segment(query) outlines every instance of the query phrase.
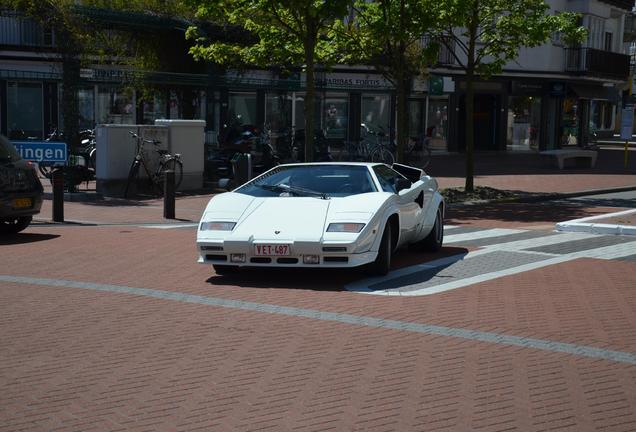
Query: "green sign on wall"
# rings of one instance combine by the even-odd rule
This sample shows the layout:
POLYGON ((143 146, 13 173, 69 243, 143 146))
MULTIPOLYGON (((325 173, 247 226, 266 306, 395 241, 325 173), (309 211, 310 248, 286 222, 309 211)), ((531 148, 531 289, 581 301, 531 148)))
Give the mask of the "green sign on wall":
POLYGON ((429 95, 443 95, 444 85, 443 77, 441 76, 435 76, 433 75, 429 77, 429 95))

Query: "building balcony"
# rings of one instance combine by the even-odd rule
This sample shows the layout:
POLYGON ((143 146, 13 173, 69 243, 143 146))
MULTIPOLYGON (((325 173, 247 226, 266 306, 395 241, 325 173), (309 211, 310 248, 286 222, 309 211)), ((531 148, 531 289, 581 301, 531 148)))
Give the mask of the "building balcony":
MULTIPOLYGON (((439 42, 439 48, 437 58, 432 66, 440 67, 454 65, 457 63, 455 56, 453 54, 455 47, 455 43, 453 39, 448 39, 446 44, 439 42)), ((429 46, 431 42, 431 36, 426 35, 421 38, 420 42, 423 49, 429 46)))
POLYGON ((572 74, 578 75, 619 80, 627 80, 630 72, 630 57, 627 55, 598 49, 581 47, 582 48, 565 48, 565 71, 572 74))
POLYGON ((632 42, 636 41, 636 16, 633 14, 629 14, 625 16, 625 20, 624 33, 623 42, 632 42))
POLYGON ((55 46, 55 35, 51 29, 45 29, 38 23, 34 20, 26 17, 14 11, 0 9, 0 46, 15 48, 50 48, 55 46))

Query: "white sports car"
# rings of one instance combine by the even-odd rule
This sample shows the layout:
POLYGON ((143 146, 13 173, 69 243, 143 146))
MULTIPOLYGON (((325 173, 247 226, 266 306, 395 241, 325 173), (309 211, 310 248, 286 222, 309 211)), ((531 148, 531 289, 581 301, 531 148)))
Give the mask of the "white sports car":
POLYGON ((328 162, 279 165, 232 191, 214 196, 208 203, 199 225, 197 234, 198 262, 213 265, 217 274, 230 273, 243 266, 282 267, 323 267, 340 268, 367 265, 373 274, 384 275, 389 271, 392 253, 402 246, 413 245, 424 250, 435 251, 441 249, 443 238, 444 202, 435 180, 419 169, 399 164, 388 165, 377 163, 335 163, 328 162))

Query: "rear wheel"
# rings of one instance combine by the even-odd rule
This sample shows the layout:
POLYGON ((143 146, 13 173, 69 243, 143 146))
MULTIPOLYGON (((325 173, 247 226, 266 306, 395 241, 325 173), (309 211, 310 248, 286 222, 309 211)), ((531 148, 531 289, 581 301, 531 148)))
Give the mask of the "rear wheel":
POLYGON ((374 262, 370 264, 369 271, 376 276, 384 276, 389 272, 392 252, 392 239, 391 226, 389 222, 387 222, 382 237, 378 254, 374 262))
POLYGON ((125 188, 124 193, 124 198, 127 198, 130 188, 136 183, 139 172, 139 165, 138 161, 135 160, 132 164, 130 168, 125 188))
POLYGON ((45 178, 50 179, 51 179, 53 166, 52 168, 52 166, 45 163, 38 163, 38 168, 40 172, 45 178))
POLYGON ((14 234, 26 229, 32 220, 32 216, 23 216, 19 217, 4 219, 0 220, 0 234, 14 234))
POLYGON ((217 275, 228 275, 233 274, 238 272, 239 267, 237 266, 222 265, 214 264, 213 266, 214 270, 217 275))
POLYGON ((444 232, 443 221, 443 210, 440 205, 437 210, 434 226, 428 235, 423 239, 420 242, 416 243, 416 247, 423 250, 433 252, 439 251, 442 248, 444 232))
POLYGON ((160 169, 159 174, 157 178, 157 187, 163 192, 165 177, 165 172, 169 170, 174 171, 175 175, 175 190, 179 188, 183 178, 183 166, 181 161, 176 159, 169 159, 162 163, 160 169))

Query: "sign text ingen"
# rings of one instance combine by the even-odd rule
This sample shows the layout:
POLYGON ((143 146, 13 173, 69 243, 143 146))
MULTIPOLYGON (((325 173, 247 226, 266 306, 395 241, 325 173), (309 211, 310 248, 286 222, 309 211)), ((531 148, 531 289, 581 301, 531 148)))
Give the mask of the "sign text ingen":
POLYGON ((35 141, 14 141, 12 142, 23 159, 35 162, 58 163, 62 164, 66 163, 67 157, 67 144, 63 142, 35 141))

